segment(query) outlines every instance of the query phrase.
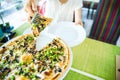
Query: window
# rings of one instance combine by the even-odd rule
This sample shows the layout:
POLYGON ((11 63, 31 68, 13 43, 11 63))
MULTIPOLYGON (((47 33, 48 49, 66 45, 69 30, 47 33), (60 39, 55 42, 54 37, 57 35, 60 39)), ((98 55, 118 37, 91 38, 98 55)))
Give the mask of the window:
POLYGON ((1 0, 0 3, 0 17, 1 15, 0 20, 0 24, 4 24, 3 23, 4 20, 4 23, 7 22, 11 23, 9 24, 11 25, 15 27, 15 28, 21 25, 23 21, 24 20, 22 20, 24 15, 23 12, 23 1, 25 0, 1 0), (3 21, 1 20, 3 19, 3 21))

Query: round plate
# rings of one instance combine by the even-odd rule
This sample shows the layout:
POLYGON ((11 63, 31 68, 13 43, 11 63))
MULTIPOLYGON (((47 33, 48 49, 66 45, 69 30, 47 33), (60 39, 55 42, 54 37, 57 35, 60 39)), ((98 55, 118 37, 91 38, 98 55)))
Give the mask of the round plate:
POLYGON ((79 25, 74 24, 76 23, 70 22, 59 22, 59 23, 52 25, 48 25, 50 26, 46 27, 45 31, 48 33, 50 33, 56 35, 62 39, 66 42, 68 46, 73 47, 81 43, 85 40, 86 36, 86 33, 83 27, 79 25))

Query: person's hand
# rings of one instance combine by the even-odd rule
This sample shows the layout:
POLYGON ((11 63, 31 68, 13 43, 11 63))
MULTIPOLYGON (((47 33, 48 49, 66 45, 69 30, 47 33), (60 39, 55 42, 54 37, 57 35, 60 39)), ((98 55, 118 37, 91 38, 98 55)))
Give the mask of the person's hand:
POLYGON ((24 6, 25 11, 28 13, 28 20, 30 20, 30 19, 34 14, 37 10, 37 6, 36 1, 38 0, 26 0, 24 6))
POLYGON ((75 10, 75 24, 83 26, 82 17, 82 16, 81 12, 82 14, 81 9, 80 7, 79 9, 75 10))
POLYGON ((83 24, 82 20, 78 20, 80 21, 75 21, 76 26, 77 25, 79 25, 83 26, 83 24))

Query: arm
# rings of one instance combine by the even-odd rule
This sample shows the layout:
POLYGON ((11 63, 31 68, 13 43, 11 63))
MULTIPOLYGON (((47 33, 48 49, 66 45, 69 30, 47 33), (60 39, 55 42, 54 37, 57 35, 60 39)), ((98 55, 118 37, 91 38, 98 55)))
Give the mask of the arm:
POLYGON ((78 8, 80 9, 75 10, 75 23, 80 25, 83 26, 82 17, 82 13, 81 9, 83 8, 78 8))

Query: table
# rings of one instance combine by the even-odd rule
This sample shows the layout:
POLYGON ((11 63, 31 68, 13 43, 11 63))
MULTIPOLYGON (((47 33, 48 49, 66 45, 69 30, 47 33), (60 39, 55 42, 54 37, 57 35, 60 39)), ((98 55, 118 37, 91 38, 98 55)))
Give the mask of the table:
MULTIPOLYGON (((94 75, 102 78, 106 80, 115 80, 116 66, 116 55, 120 55, 120 47, 119 47, 109 44, 98 41, 92 39, 86 38, 86 40, 81 44, 77 46, 72 48, 73 54, 73 62, 72 67, 77 69, 80 70, 81 70, 94 75)), ((66 76, 65 80, 74 80, 75 77, 73 76, 77 76, 76 79, 77 80, 93 80, 91 79, 87 79, 85 78, 87 77, 83 77, 86 79, 80 79, 82 78, 76 73, 77 74, 72 74, 75 72, 71 71, 70 71, 68 75, 66 76), (73 79, 70 79, 69 76, 73 77, 73 79)))
MULTIPOLYGON (((102 42, 98 41, 88 38, 86 38, 84 42, 81 44, 72 48, 73 57, 73 61, 72 68, 68 73, 66 77, 65 76, 64 80, 93 80, 97 79, 102 80, 102 79, 109 80, 115 80, 116 68, 115 70, 116 66, 116 55, 120 55, 120 47, 117 47, 117 46, 102 42), (79 74, 80 71, 87 73, 91 75, 94 75, 92 76, 96 78, 93 78, 89 77, 82 74, 79 74), (78 72, 74 71, 77 70, 78 72)), ((22 25, 17 29, 15 30, 17 33, 17 35, 21 35, 24 31, 25 29, 29 28, 30 25, 27 23, 26 23, 22 25)))

